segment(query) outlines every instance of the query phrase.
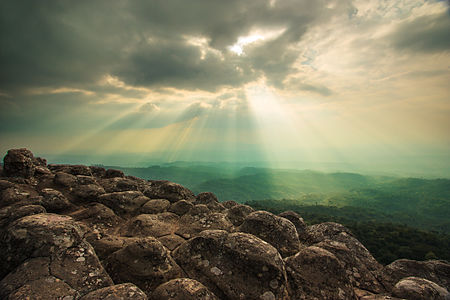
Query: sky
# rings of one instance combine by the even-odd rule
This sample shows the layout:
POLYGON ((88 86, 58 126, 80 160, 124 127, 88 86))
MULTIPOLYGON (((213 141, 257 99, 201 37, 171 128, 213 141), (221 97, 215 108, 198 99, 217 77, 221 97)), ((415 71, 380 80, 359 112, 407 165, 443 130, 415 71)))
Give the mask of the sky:
POLYGON ((450 10, 448 1, 391 0, 315 0, 204 0, 32 1, 5 0, 0 2, 0 153, 16 147, 27 147, 37 154, 56 155, 81 155, 93 157, 126 156, 141 161, 152 159, 166 161, 186 160, 221 161, 313 162, 395 164, 450 168, 450 10))

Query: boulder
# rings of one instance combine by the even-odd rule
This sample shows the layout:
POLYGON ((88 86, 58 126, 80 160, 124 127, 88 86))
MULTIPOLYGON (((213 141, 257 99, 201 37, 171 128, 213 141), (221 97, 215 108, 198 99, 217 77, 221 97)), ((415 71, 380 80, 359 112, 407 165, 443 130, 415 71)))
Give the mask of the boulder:
POLYGON ((311 298, 334 300, 340 299, 344 300, 349 299, 356 299, 350 279, 346 273, 343 265, 334 254, 324 249, 315 246, 311 246, 302 249, 295 255, 285 259, 286 267, 290 289, 290 295, 292 300, 297 299, 304 299, 306 295, 311 298))
POLYGON ((76 176, 77 180, 77 183, 80 185, 97 184, 95 177, 91 176, 82 175, 78 175, 76 176))
POLYGON ((143 291, 133 284, 129 283, 125 283, 123 284, 119 284, 103 288, 89 293, 79 299, 80 300, 96 300, 100 299, 105 300, 148 300, 147 295, 143 291))
POLYGON ((121 218, 116 215, 113 210, 104 205, 100 203, 94 203, 91 203, 86 207, 70 214, 74 219, 78 221, 82 221, 89 225, 100 225, 106 227, 113 227, 117 225, 121 222, 121 218))
POLYGON ((415 277, 406 277, 398 282, 394 287, 393 291, 393 295, 397 297, 404 298, 410 300, 445 300, 450 299, 450 293, 444 288, 433 282, 426 279, 415 277))
POLYGON ((31 151, 24 148, 14 149, 9 150, 3 160, 3 174, 8 177, 17 177, 30 178, 34 175, 35 169, 34 161, 34 157, 31 151))
POLYGON ((55 175, 53 180, 56 185, 68 188, 72 187, 77 185, 78 181, 76 176, 74 175, 63 172, 57 172, 55 175))
POLYGON ((172 251, 175 249, 184 242, 185 242, 185 239, 175 234, 169 234, 171 235, 167 235, 159 237, 158 236, 158 240, 167 248, 172 251))
POLYGON ((84 241, 76 246, 68 248, 53 255, 49 268, 51 275, 63 280, 66 283, 83 295, 101 288, 113 285, 113 283, 110 277, 106 272, 100 262, 94 250, 90 244, 84 241))
POLYGON ((209 192, 204 192, 197 195, 194 204, 203 204, 207 206, 211 211, 219 212, 223 212, 226 208, 219 202, 217 198, 213 193, 209 192))
POLYGON ((253 208, 247 205, 238 204, 228 209, 227 215, 228 219, 232 222, 234 226, 239 226, 242 224, 244 220, 250 213, 254 212, 253 208))
POLYGON ((97 178, 103 178, 106 174, 106 169, 102 167, 98 166, 89 166, 90 171, 92 175, 93 176, 97 178))
POLYGON ((170 201, 169 201, 165 199, 153 199, 148 201, 141 207, 140 212, 143 214, 155 214, 164 212, 168 209, 170 205, 170 201))
POLYGON ((60 192, 56 190, 49 188, 45 188, 40 191, 40 195, 43 197, 42 200, 42 206, 44 206, 48 213, 49 212, 60 212, 71 208, 71 204, 64 195, 60 192))
POLYGON ((20 218, 30 215, 45 213, 47 212, 44 207, 40 205, 24 205, 18 204, 20 205, 14 205, 5 207, 0 210, 0 230, 9 224, 20 218))
POLYGON ((173 252, 173 256, 189 277, 200 282, 221 299, 283 299, 287 296, 286 285, 286 274, 283 261, 277 250, 266 242, 252 235, 239 232, 231 233, 221 230, 207 230, 202 232, 196 237, 189 240, 182 244, 173 252))
POLYGON ((238 205, 238 203, 237 202, 232 200, 230 200, 220 203, 227 209, 229 209, 234 206, 238 205))
POLYGON ((17 300, 30 299, 37 300, 60 299, 76 299, 80 296, 78 292, 72 288, 66 283, 60 279, 53 276, 48 276, 27 283, 9 295, 8 300, 17 300))
POLYGON ((439 260, 417 261, 406 259, 399 259, 384 267, 383 272, 385 285, 386 285, 392 288, 400 279, 407 277, 418 277, 426 279, 436 283, 450 291, 450 265, 448 262, 439 260))
POLYGON ((82 165, 77 165, 57 164, 52 164, 48 165, 48 167, 53 173, 62 172, 74 175, 79 175, 92 176, 91 170, 89 167, 82 165))
POLYGON ((85 185, 80 185, 73 189, 71 193, 74 197, 82 201, 92 202, 93 201, 97 201, 99 197, 105 193, 104 189, 100 186, 96 184, 89 184, 85 185))
POLYGON ((0 179, 0 192, 9 188, 17 187, 17 185, 9 181, 0 179))
POLYGON ((351 233, 344 225, 330 222, 310 226, 307 230, 308 238, 308 242, 315 243, 314 245, 327 250, 334 254, 343 264, 346 271, 355 287, 360 288, 378 294, 386 292, 386 289, 383 284, 383 279, 381 275, 383 266, 378 263, 370 253, 351 233))
POLYGON ((166 199, 173 203, 183 199, 190 201, 195 201, 195 195, 188 189, 178 184, 172 182, 166 181, 151 181, 150 186, 145 189, 144 194, 148 197, 152 199, 166 199))
POLYGON ((265 211, 255 211, 257 212, 250 213, 244 220, 238 230, 252 234, 264 240, 277 248, 281 255, 284 257, 290 256, 296 254, 300 249, 300 242, 294 225, 288 220, 265 211))
POLYGON ((130 179, 126 178, 119 177, 115 177, 113 178, 108 178, 100 180, 99 181, 100 185, 104 188, 107 193, 119 192, 130 191, 138 191, 139 187, 138 183, 130 179))
POLYGON ((185 200, 180 200, 170 205, 168 211, 172 212, 180 216, 184 215, 185 214, 194 206, 192 203, 185 200))
POLYGON ((35 299, 62 299, 67 291, 61 283, 67 284, 77 297, 106 286, 112 285, 113 283, 109 276, 104 270, 90 244, 83 242, 76 246, 68 248, 60 252, 53 253, 51 257, 39 257, 27 260, 6 276, 0 283, 0 299, 18 297, 17 299, 28 299, 19 297, 34 295, 35 299), (50 288, 54 287, 56 294, 52 294, 52 292, 47 292, 37 283, 44 284, 44 287, 50 288))
POLYGON ((178 224, 179 216, 173 213, 165 212, 166 213, 154 214, 142 214, 137 216, 133 218, 121 227, 119 231, 122 236, 135 237, 147 237, 145 236, 160 237, 166 235, 173 234, 178 228, 178 224))
POLYGON ((204 230, 217 229, 229 231, 233 231, 234 229, 232 223, 228 220, 224 214, 216 212, 211 212, 206 205, 200 204, 191 208, 188 213, 184 214, 179 221, 179 229, 175 232, 185 238, 189 238, 196 235, 204 230))
POLYGON ((48 168, 43 166, 37 165, 35 165, 35 171, 34 175, 39 177, 40 176, 51 175, 52 173, 48 168))
POLYGON ((115 252, 125 247, 130 244, 139 239, 140 238, 124 237, 114 235, 104 234, 106 235, 90 234, 86 235, 86 239, 94 248, 97 255, 102 261, 110 255, 115 252))
POLYGON ((169 254, 168 250, 157 240, 148 236, 147 238, 138 239, 121 249, 110 255, 104 262, 106 268, 113 279, 115 283, 124 283, 129 282, 133 283, 143 290, 145 293, 150 294, 157 286, 174 278, 183 277, 183 273, 181 269, 169 254))
POLYGON ((362 245, 355 239, 355 245, 348 244, 332 240, 325 240, 325 241, 315 244, 315 246, 325 249, 334 254, 340 261, 343 265, 346 273, 349 277, 353 286, 362 289, 372 292, 376 294, 385 293, 386 289, 382 283, 381 271, 382 267, 370 254, 365 248, 363 249, 360 248, 362 245))
POLYGON ((327 222, 323 223, 317 224, 307 227, 307 232, 308 238, 305 242, 306 244, 311 245, 315 244, 328 239, 332 239, 337 238, 340 236, 344 237, 345 240, 347 236, 353 236, 350 230, 344 226, 340 224, 332 222, 327 222))
POLYGON ((218 300, 218 298, 202 284, 195 280, 187 278, 177 278, 169 281, 163 284, 156 288, 151 295, 150 299, 159 300, 218 300))
POLYGON ((299 236, 300 241, 304 241, 308 239, 307 232, 307 226, 303 219, 296 212, 292 211, 286 211, 281 213, 280 212, 279 216, 287 219, 293 223, 296 229, 299 236))
POLYGON ((123 171, 115 169, 108 169, 105 174, 105 178, 110 178, 123 177, 121 178, 125 177, 123 171))
POLYGON ((38 193, 34 189, 26 188, 22 185, 13 187, 3 190, 0 194, 0 207, 3 207, 11 205, 17 205, 42 204, 42 197, 38 196, 38 193))
POLYGON ((50 257, 39 257, 37 258, 33 258, 26 261, 19 266, 0 281, 0 299, 8 299, 8 296, 14 291, 18 289, 22 286, 30 282, 37 280, 41 278, 50 276, 50 272, 49 268, 50 262, 50 257))
POLYGON ((144 196, 141 192, 137 191, 126 191, 124 192, 119 192, 109 193, 102 195, 98 198, 98 202, 102 203, 110 208, 117 214, 121 216, 134 213, 138 211, 141 207, 144 204, 150 200, 148 197, 144 196))
POLYGON ((0 240, 0 279, 28 258, 39 257, 48 257, 56 253, 77 245, 82 241, 83 233, 81 229, 71 217, 53 214, 37 214, 24 217, 15 221, 8 226, 5 231, 2 240, 0 240))

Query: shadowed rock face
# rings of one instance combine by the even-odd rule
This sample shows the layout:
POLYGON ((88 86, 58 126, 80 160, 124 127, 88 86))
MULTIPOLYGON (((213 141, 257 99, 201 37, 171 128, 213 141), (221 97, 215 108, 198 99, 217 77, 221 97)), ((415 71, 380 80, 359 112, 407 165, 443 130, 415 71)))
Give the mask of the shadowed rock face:
POLYGON ((324 223, 307 227, 296 212, 284 212, 278 216, 230 201, 221 204, 214 194, 206 192, 196 196, 189 190, 178 184, 166 181, 149 181, 125 175, 120 171, 79 165, 47 165, 45 159, 35 157, 26 149, 11 149, 4 159, 4 166, 0 173, 0 299, 62 299, 66 300, 171 299, 397 299, 392 296, 410 299, 447 299, 450 280, 450 263, 443 261, 420 262, 401 259, 385 267, 381 266, 347 228, 337 223, 324 223))

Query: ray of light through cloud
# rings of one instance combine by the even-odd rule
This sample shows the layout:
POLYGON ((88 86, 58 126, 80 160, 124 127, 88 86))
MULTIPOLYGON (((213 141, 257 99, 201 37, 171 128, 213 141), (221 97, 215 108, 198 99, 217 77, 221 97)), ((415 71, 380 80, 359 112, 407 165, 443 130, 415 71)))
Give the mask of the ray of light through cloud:
POLYGON ((23 3, 7 0, 0 4, 1 35, 0 72, 0 151, 15 147, 28 147, 37 153, 67 155, 82 154, 93 159, 104 156, 129 156, 131 161, 263 161, 270 167, 301 166, 300 162, 329 162, 344 165, 392 165, 399 161, 429 167, 430 173, 436 165, 443 165, 439 174, 446 174, 450 168, 450 101, 450 18, 448 1, 393 0, 293 1, 214 1, 196 0, 191 3, 176 1, 149 3, 144 1, 48 3, 40 6, 32 2, 23 3))

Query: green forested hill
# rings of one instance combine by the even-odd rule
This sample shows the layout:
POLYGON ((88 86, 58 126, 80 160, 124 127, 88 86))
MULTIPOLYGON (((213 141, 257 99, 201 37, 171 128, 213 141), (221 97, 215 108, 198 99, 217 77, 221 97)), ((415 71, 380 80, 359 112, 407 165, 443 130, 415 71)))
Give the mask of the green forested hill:
POLYGON ((293 203, 301 205, 320 205, 324 207, 347 208, 362 212, 362 216, 355 215, 355 219, 364 218, 362 211, 371 211, 373 221, 387 221, 398 224, 405 224, 417 228, 450 233, 450 179, 440 179, 401 178, 381 176, 369 176, 352 173, 325 173, 307 170, 289 170, 249 167, 241 168, 237 165, 218 164, 200 165, 185 163, 175 165, 171 164, 144 168, 122 168, 125 173, 147 179, 168 180, 182 184, 197 193, 208 191, 215 193, 221 201, 232 200, 243 203, 249 201, 258 201, 267 199, 276 200, 289 199, 293 203))

